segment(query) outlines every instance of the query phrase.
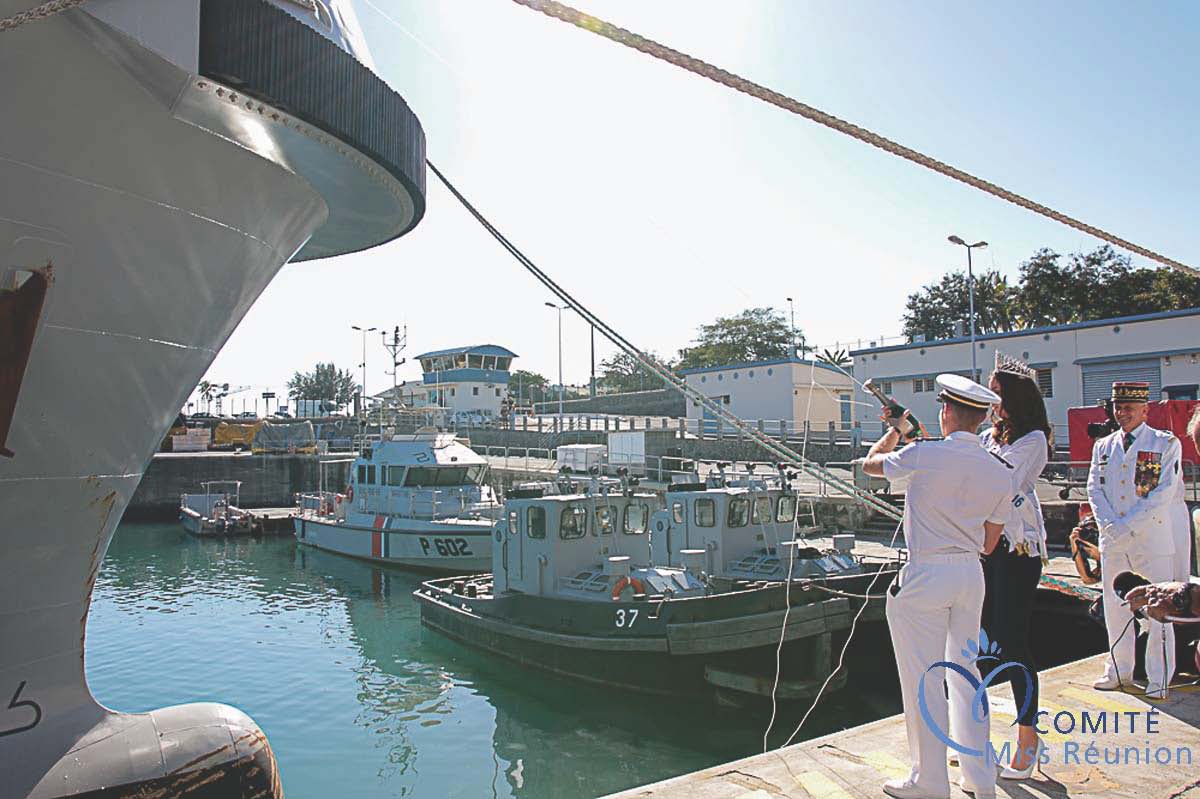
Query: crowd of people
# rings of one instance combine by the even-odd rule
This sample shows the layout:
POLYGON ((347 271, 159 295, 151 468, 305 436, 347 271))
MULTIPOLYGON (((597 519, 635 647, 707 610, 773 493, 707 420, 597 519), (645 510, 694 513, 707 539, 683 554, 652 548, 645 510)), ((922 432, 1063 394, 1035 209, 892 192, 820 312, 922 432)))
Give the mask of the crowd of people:
MULTIPOLYGON (((946 737, 938 731, 951 730, 959 747, 960 787, 980 799, 995 796, 997 779, 1021 780, 1031 777, 1038 763, 1038 667, 1029 641, 1035 596, 1047 555, 1045 523, 1035 487, 1053 449, 1053 435, 1034 371, 1025 363, 998 353, 987 387, 957 374, 937 376, 941 440, 906 433, 906 410, 894 403, 884 409, 885 432, 861 463, 865 472, 903 485, 906 494, 903 527, 909 558, 888 590, 886 613, 898 666, 912 768, 907 778, 886 782, 884 792, 899 799, 931 799, 950 796, 946 737), (971 713, 975 689, 969 680, 939 679, 930 667, 942 660, 984 676, 1002 661, 1025 668, 1005 668, 1018 710, 1016 746, 1010 763, 995 763, 989 745, 988 720, 971 713)), ((1184 492, 1180 441, 1172 434, 1146 425, 1150 389, 1147 383, 1114 382, 1111 397, 1116 430, 1095 441, 1087 488, 1090 520, 1071 534, 1072 547, 1085 582, 1103 582, 1102 614, 1109 641, 1105 670, 1093 685, 1098 690, 1134 690, 1135 611, 1147 632, 1145 696, 1165 698, 1175 669, 1174 623, 1200 613, 1200 592, 1191 576, 1191 533, 1184 492), (1130 590, 1121 580, 1145 583, 1130 590), (1100 565, 1092 569, 1088 554, 1100 565)), ((1188 428, 1200 448, 1200 407, 1188 428)))

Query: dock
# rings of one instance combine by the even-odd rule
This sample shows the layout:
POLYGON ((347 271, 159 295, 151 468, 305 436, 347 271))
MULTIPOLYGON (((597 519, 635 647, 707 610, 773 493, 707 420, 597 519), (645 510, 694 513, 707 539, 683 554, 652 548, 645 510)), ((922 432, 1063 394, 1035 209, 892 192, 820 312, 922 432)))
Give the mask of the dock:
MULTIPOLYGON (((1200 799, 1200 685, 1173 686, 1167 700, 1151 701, 1138 693, 1098 692, 1090 684, 1102 672, 1104 654, 1041 672, 1041 726, 1050 733, 1042 738, 1047 748, 1041 767, 1030 781, 998 781, 997 796, 1018 799, 1061 799, 1065 797, 1097 797, 1129 799, 1200 799), (1107 731, 1082 731, 1085 711, 1093 726, 1103 717, 1107 731), (1155 710, 1153 732, 1147 732, 1146 719, 1155 710), (1128 733, 1129 713, 1137 714, 1134 731, 1128 733), (1122 721, 1118 731, 1113 731, 1117 713, 1122 721)), ((801 743, 611 795, 610 799, 876 799, 883 796, 882 783, 908 775, 909 760, 903 715, 897 715, 801 743)), ((992 743, 998 753, 1006 742, 1015 742, 1014 707, 1008 684, 989 690, 992 743)), ((953 799, 972 796, 954 785, 959 768, 950 766, 953 799)))

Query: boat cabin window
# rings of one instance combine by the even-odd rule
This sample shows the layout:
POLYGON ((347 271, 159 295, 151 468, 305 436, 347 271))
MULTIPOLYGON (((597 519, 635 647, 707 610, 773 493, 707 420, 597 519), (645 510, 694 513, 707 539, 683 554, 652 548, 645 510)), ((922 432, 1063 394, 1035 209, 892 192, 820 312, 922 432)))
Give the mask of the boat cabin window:
POLYGON ((483 361, 483 369, 495 369, 496 365, 496 356, 484 356, 483 361))
POLYGON ((715 503, 713 499, 709 498, 703 498, 695 500, 694 510, 694 514, 696 525, 700 527, 713 527, 715 524, 715 503))
POLYGON ((615 510, 609 506, 601 506, 596 508, 595 512, 596 518, 596 526, 593 530, 593 535, 604 535, 613 533, 615 510))
POLYGON ((772 522, 772 501, 770 496, 758 496, 753 499, 751 522, 754 524, 766 524, 772 522))
POLYGON ((511 358, 507 357, 497 357, 497 364, 496 368, 501 371, 508 371, 510 367, 511 363, 511 358))
POLYGON ((404 478, 404 466, 390 466, 385 469, 387 469, 387 485, 392 486, 402 486, 404 478))
POLYGON ((508 511, 508 532, 512 535, 519 535, 520 530, 519 527, 519 512, 515 510, 508 511))
POLYGON ((487 474, 487 467, 483 465, 467 466, 467 482, 477 485, 483 485, 487 474))
POLYGON ((373 465, 368 465, 367 467, 366 482, 371 485, 376 484, 375 473, 377 468, 373 465))
POLYGON ((441 487, 460 486, 468 482, 468 475, 472 469, 479 469, 482 467, 451 466, 449 467, 409 467, 404 483, 405 487, 441 487))
POLYGON ((482 356, 478 355, 469 355, 468 362, 470 368, 481 369, 482 367, 482 356))
POLYGON ((529 538, 536 539, 544 539, 546 534, 546 513, 544 507, 534 506, 530 506, 527 512, 527 533, 529 538))
POLYGON ((587 526, 587 510, 582 507, 568 507, 563 510, 560 521, 560 539, 571 539, 580 538, 585 535, 587 526))
POLYGON ((649 512, 647 505, 640 503, 632 503, 626 507, 624 522, 624 533, 632 535, 641 534, 646 531, 649 512))
POLYGON ((420 361, 421 367, 423 372, 428 373, 433 371, 432 364, 432 359, 423 359, 420 361))
POLYGON ((797 501, 795 496, 791 495, 784 495, 779 498, 777 514, 776 518, 778 522, 789 523, 795 521, 797 501))
POLYGON ((465 353, 461 353, 454 356, 454 364, 455 368, 465 368, 467 359, 465 353))
POLYGON ((677 524, 683 524, 685 520, 685 506, 683 502, 678 501, 673 503, 672 508, 672 513, 673 521, 677 524))
POLYGON ((750 505, 749 499, 745 497, 735 497, 730 500, 727 523, 730 528, 736 528, 745 526, 748 522, 750 505))
POLYGON ((358 465, 357 470, 357 483, 361 485, 366 483, 366 465, 358 465))

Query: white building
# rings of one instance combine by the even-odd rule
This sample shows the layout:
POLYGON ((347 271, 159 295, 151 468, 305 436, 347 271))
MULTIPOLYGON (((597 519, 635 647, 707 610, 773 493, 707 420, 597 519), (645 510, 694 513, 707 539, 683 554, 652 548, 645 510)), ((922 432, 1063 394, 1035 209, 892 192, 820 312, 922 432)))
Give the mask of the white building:
MULTIPOLYGON (((806 418, 814 429, 826 429, 831 421, 843 429, 848 429, 852 422, 853 382, 849 376, 829 365, 797 358, 783 358, 713 367, 686 369, 680 372, 689 385, 710 398, 723 403, 735 415, 744 420, 785 421, 792 427, 802 427, 806 418)), ((712 415, 695 402, 688 402, 688 419, 711 419, 712 415)))
MULTIPOLYGON (((1067 408, 1091 405, 1109 396, 1113 380, 1137 380, 1150 382, 1152 399, 1196 399, 1200 378, 1200 307, 1183 310, 1101 320, 976 336, 976 369, 985 381, 993 367, 995 350, 1023 360, 1036 370, 1051 422, 1061 445, 1066 443, 1067 408)), ((873 379, 887 393, 908 408, 936 434, 937 405, 934 377, 941 372, 971 373, 971 350, 969 336, 851 351, 856 379, 873 379)), ((878 403, 859 389, 856 400, 870 405, 858 405, 855 417, 867 431, 878 431, 878 403)))
POLYGON ((512 361, 518 355, 502 347, 490 344, 435 351, 416 356, 421 365, 423 375, 420 381, 408 381, 375 396, 382 401, 389 402, 398 399, 403 405, 414 408, 443 408, 452 413, 470 413, 488 417, 499 415, 501 403, 508 397, 508 386, 512 361))

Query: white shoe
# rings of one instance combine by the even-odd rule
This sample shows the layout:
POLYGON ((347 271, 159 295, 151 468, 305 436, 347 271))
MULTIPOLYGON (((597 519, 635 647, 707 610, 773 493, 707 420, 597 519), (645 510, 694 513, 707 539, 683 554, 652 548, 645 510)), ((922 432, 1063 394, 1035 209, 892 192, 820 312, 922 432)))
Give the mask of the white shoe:
POLYGON ((883 785, 883 792, 896 799, 949 799, 949 791, 938 793, 932 793, 915 784, 911 779, 891 780, 883 785))
POLYGON ((1125 684, 1114 677, 1105 676, 1096 680, 1092 683, 1092 687, 1097 690, 1106 691, 1113 691, 1120 690, 1125 684))
POLYGON ((1023 780, 1031 778, 1039 763, 1041 754, 1044 749, 1044 745, 1039 738, 1037 745, 1035 754, 1026 768, 1018 770, 1014 769, 1007 765, 1001 767, 998 776, 1000 779, 1013 780, 1023 780))
POLYGON ((956 784, 964 791, 972 795, 977 799, 996 799, 997 795, 994 788, 989 788, 985 790, 979 790, 971 786, 963 776, 956 780, 956 784))

